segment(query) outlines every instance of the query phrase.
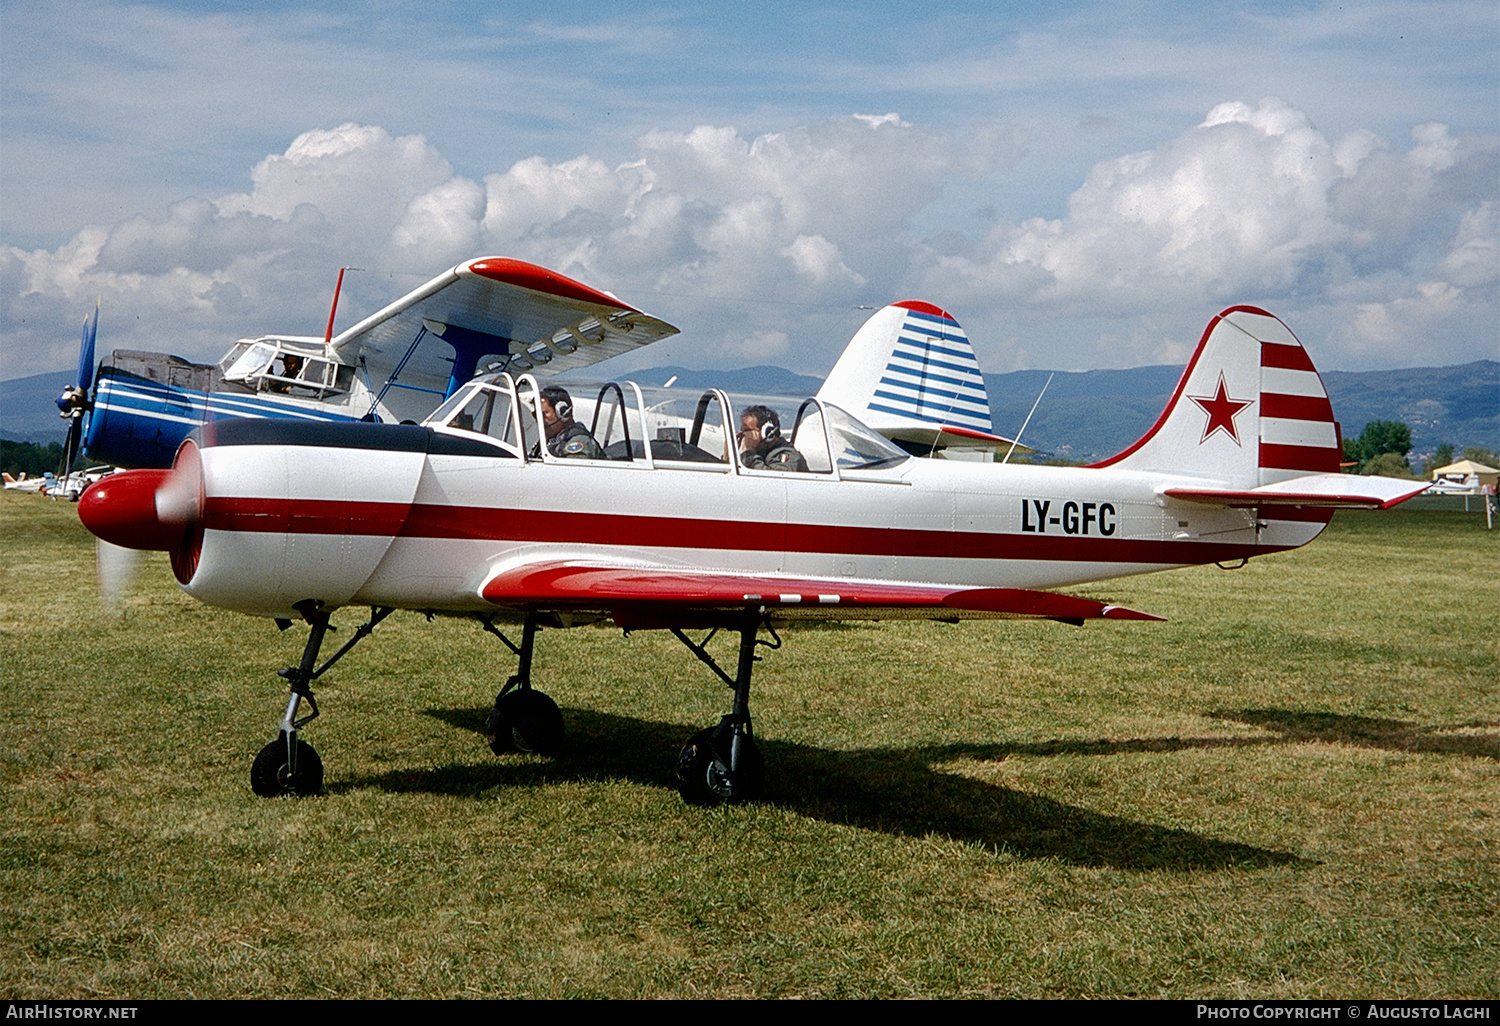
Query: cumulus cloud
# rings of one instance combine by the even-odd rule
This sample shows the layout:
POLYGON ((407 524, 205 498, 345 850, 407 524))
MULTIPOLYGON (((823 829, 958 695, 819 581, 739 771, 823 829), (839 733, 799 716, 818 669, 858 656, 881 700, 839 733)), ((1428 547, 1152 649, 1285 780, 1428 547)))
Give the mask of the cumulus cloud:
MULTIPOLYGON (((421 136, 395 137, 380 127, 351 124, 303 133, 283 153, 267 156, 252 169, 252 190, 215 199, 185 198, 157 220, 138 216, 108 227, 90 227, 57 251, 6 251, 9 333, 32 334, 48 320, 46 308, 81 307, 100 292, 115 315, 110 344, 170 349, 192 358, 213 358, 235 335, 274 330, 307 331, 321 316, 333 267, 350 264, 400 277, 407 288, 463 259, 486 253, 517 255, 598 285, 730 298, 852 305, 869 281, 901 277, 913 242, 907 229, 913 215, 940 193, 947 176, 1006 155, 1003 137, 988 135, 984 154, 959 153, 942 135, 890 116, 837 118, 786 132, 746 138, 730 127, 700 126, 684 132, 654 131, 637 140, 638 158, 613 167, 586 155, 556 163, 532 156, 477 181, 462 176, 421 136)), ((698 351, 760 349, 785 350, 788 317, 783 306, 765 311, 760 324, 726 327, 698 351)), ((70 333, 59 329, 49 360, 63 366, 70 333)), ((375 296, 382 305, 400 292, 375 296)))
POLYGON ((1403 147, 1363 130, 1330 140, 1293 106, 1274 100, 1220 103, 1198 124, 1154 149, 1103 161, 1088 171, 1060 218, 975 222, 973 234, 919 238, 912 225, 958 176, 996 173, 1016 157, 1017 136, 992 127, 954 138, 891 115, 850 115, 750 138, 725 125, 646 133, 632 158, 615 166, 586 155, 556 162, 533 155, 476 180, 459 174, 427 140, 354 123, 305 133, 254 166, 249 192, 179 201, 161 216, 88 227, 56 250, 0 249, 0 326, 7 354, 25 352, 33 367, 6 366, 7 375, 69 366, 77 342, 74 321, 102 293, 107 346, 161 349, 210 360, 243 333, 319 330, 335 267, 354 263, 381 275, 352 290, 348 317, 373 309, 458 261, 487 252, 520 256, 607 289, 682 324, 699 364, 785 358, 802 370, 826 370, 848 333, 810 327, 809 312, 922 297, 958 312, 987 365, 1118 366, 1178 358, 1219 305, 1250 300, 1294 315, 1342 348, 1324 366, 1353 365, 1354 360, 1414 363, 1412 340, 1420 336, 1436 363, 1493 354, 1499 271, 1495 139, 1456 136, 1440 124, 1417 125, 1403 147))
POLYGON ((990 235, 981 261, 959 266, 967 279, 991 283, 1027 301, 1054 304, 1107 302, 1114 307, 1149 307, 1167 299, 1201 297, 1227 301, 1247 292, 1283 294, 1323 289, 1350 264, 1388 264, 1411 255, 1388 245, 1443 213, 1433 199, 1433 178, 1453 165, 1454 142, 1440 125, 1418 128, 1416 147, 1399 156, 1365 134, 1340 147, 1328 141, 1301 113, 1274 99, 1256 106, 1231 102, 1215 107, 1198 127, 1156 150, 1124 156, 1095 166, 1069 201, 1067 218, 1001 226, 990 235))
MULTIPOLYGON (((1096 164, 1069 200, 1067 217, 998 225, 970 252, 933 252, 922 284, 930 291, 949 284, 952 304, 966 299, 983 308, 1006 304, 1066 317, 1135 316, 1150 324, 1163 304, 1187 305, 1207 315, 1211 306, 1250 300, 1286 307, 1335 309, 1354 330, 1341 330, 1341 338, 1391 339, 1379 359, 1419 363, 1394 349, 1416 323, 1451 338, 1479 328, 1493 357, 1496 260, 1494 139, 1458 140, 1441 124, 1418 125, 1405 152, 1364 131, 1331 142, 1299 110, 1269 98, 1254 106, 1236 101, 1216 106, 1197 127, 1155 149, 1096 164)), ((1100 335, 1101 346, 1143 362, 1162 348, 1147 332, 1132 342, 1100 335)), ((1351 345, 1348 353, 1368 358, 1372 350, 1351 345)))

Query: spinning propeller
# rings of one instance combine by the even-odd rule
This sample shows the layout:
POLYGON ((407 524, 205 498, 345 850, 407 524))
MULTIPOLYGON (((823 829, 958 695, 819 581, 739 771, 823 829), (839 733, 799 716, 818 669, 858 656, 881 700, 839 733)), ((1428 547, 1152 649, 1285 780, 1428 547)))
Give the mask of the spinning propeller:
POLYGON ((197 446, 190 441, 180 447, 171 470, 139 469, 117 472, 90 485, 79 498, 78 514, 85 527, 96 536, 100 589, 107 608, 116 608, 137 564, 139 551, 167 551, 178 580, 187 584, 196 569, 203 533, 204 494, 201 463, 197 446))

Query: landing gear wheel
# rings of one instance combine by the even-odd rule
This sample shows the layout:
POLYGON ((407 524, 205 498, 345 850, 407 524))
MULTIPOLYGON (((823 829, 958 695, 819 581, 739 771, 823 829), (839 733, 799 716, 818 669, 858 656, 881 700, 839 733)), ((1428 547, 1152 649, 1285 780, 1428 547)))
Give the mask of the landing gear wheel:
POLYGON ((254 793, 263 797, 276 797, 287 794, 302 796, 316 795, 322 791, 323 767, 320 758, 313 747, 299 738, 296 742, 296 774, 291 774, 288 766, 286 741, 282 736, 263 747, 254 761, 251 770, 251 782, 254 793))
POLYGON ((724 803, 734 804, 756 800, 763 788, 765 771, 763 758, 752 736, 740 736, 740 765, 737 773, 729 768, 729 744, 731 739, 727 731, 723 732, 724 751, 715 753, 715 735, 721 733, 721 728, 710 728, 695 734, 680 752, 677 768, 679 791, 687 804, 709 806, 724 803))
POLYGON ((501 692, 487 721, 486 728, 492 750, 497 754, 515 751, 552 756, 560 750, 564 732, 564 723, 559 707, 549 696, 529 687, 501 692))

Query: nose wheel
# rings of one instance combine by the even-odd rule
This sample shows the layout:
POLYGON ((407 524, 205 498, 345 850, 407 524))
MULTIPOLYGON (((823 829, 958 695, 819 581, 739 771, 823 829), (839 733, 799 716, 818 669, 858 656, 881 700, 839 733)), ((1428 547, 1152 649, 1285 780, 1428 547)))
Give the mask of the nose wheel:
MULTIPOLYGON (((315 668, 318 654, 326 634, 330 630, 329 615, 317 600, 305 600, 293 606, 312 627, 299 665, 279 672, 290 683, 290 694, 277 737, 260 750, 251 766, 251 786, 256 795, 266 797, 315 795, 322 791, 324 771, 320 757, 313 747, 299 737, 299 730, 319 714, 310 684, 347 653, 393 611, 392 607, 372 608, 370 620, 356 630, 352 638, 322 665, 315 668), (303 700, 312 708, 310 715, 298 717, 303 700)), ((291 621, 277 621, 284 630, 291 621)))
POLYGON ((253 793, 262 797, 276 797, 284 795, 307 796, 321 793, 323 780, 323 766, 320 758, 312 746, 298 737, 289 741, 285 734, 265 746, 256 756, 251 769, 251 781, 253 793))

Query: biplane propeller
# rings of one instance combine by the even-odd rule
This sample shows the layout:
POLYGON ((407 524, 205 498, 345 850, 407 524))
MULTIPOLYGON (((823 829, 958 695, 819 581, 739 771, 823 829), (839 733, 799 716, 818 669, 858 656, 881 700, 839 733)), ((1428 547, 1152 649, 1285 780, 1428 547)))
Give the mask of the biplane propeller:
POLYGON ((61 416, 69 421, 58 477, 64 478, 71 473, 72 467, 81 452, 85 416, 92 408, 91 390, 95 371, 95 349, 99 311, 97 302, 95 309, 84 322, 77 369, 73 383, 65 388, 56 401, 61 416))

